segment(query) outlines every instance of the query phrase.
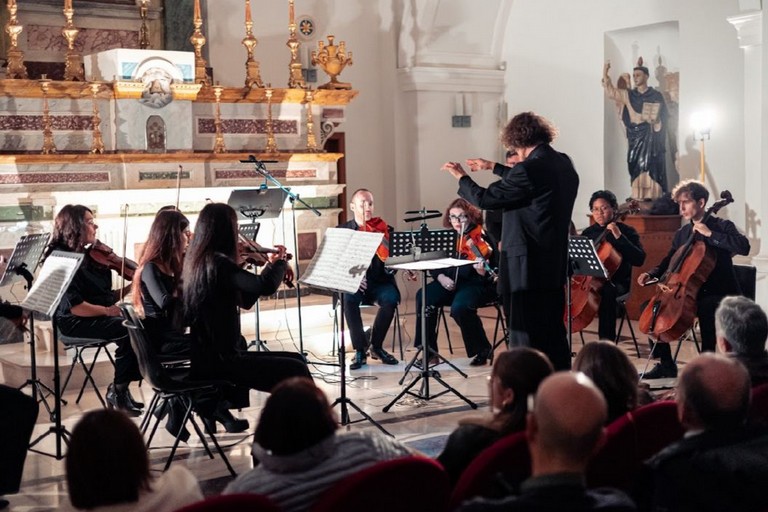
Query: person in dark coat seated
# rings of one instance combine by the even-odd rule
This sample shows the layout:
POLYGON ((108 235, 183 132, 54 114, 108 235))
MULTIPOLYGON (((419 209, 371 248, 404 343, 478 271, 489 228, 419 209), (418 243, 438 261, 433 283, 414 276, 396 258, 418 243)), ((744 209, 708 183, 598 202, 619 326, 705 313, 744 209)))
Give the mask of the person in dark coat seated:
POLYGON ((638 492, 638 502, 644 505, 644 509, 659 511, 762 511, 768 509, 768 495, 765 491, 765 484, 768 480, 768 433, 765 429, 745 426, 750 404, 750 381, 746 368, 737 360, 718 354, 707 353, 699 356, 686 365, 680 376, 677 397, 679 419, 686 430, 685 437, 661 451, 647 462, 638 492))

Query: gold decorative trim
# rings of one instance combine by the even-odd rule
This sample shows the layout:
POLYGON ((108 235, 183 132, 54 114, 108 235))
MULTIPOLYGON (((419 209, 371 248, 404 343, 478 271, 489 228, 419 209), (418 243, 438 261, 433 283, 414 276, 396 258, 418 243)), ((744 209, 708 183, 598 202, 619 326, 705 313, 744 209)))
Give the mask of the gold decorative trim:
POLYGON ((345 155, 341 153, 301 153, 283 151, 277 154, 271 155, 264 153, 254 152, 215 154, 211 152, 184 152, 168 152, 163 154, 142 152, 130 153, 108 153, 100 154, 78 153, 58 153, 54 155, 44 155, 32 153, 9 155, 0 155, 0 165, 35 165, 58 164, 80 164, 85 165, 98 164, 143 163, 211 162, 236 164, 241 160, 247 160, 252 154, 259 160, 269 159, 281 162, 336 162, 345 155))
POLYGON ((197 98, 203 86, 203 83, 172 83, 170 86, 174 100, 184 100, 195 101, 197 98))

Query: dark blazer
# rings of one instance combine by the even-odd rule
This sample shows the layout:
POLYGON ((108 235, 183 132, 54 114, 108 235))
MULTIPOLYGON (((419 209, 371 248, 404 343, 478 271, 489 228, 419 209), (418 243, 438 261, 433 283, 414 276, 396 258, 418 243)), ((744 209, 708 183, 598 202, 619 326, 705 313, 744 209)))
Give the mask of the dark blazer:
POLYGON ((527 159, 511 168, 497 163, 493 172, 503 178, 484 188, 477 184, 468 175, 459 180, 459 195, 481 209, 503 209, 502 248, 499 265, 500 273, 500 293, 505 294, 525 290, 553 290, 565 285, 567 272, 567 248, 571 216, 580 180, 569 157, 556 151, 549 144, 541 144, 533 150, 527 159))

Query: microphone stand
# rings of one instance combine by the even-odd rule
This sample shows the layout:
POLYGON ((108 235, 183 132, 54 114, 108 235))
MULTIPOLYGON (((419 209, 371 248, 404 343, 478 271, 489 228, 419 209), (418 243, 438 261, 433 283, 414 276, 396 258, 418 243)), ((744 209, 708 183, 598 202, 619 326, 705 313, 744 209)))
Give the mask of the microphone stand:
POLYGON ((303 330, 301 306, 301 288, 300 279, 301 275, 299 257, 298 234, 296 222, 296 201, 303 205, 317 216, 321 216, 321 212, 300 198, 298 194, 293 193, 290 188, 285 186, 270 173, 267 169, 264 161, 258 160, 251 154, 248 159, 239 161, 242 163, 250 163, 254 165, 254 170, 264 177, 265 182, 271 182, 285 193, 289 198, 291 203, 292 219, 292 224, 294 236, 295 258, 295 285, 297 297, 299 337, 299 352, 304 357, 306 356, 303 345, 303 330))

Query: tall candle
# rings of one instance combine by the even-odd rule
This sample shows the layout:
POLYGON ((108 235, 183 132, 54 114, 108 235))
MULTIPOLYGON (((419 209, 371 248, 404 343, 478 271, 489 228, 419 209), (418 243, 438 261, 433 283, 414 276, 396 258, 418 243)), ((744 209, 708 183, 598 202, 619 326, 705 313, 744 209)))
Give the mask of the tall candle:
POLYGON ((245 19, 247 23, 248 23, 252 22, 251 9, 250 4, 250 0, 246 0, 245 3, 245 19))
POLYGON ((201 15, 200 6, 199 0, 195 0, 194 3, 194 20, 199 20, 201 19, 201 15))
POLYGON ((10 8, 15 7, 16 5, 16 1, 14 0, 8 0, 7 3, 7 7, 10 8))
POLYGON ((71 10, 72 10, 72 0, 65 0, 64 5, 64 9, 71 10))
POLYGON ((289 0, 289 23, 294 25, 295 21, 294 4, 294 0, 289 0))

